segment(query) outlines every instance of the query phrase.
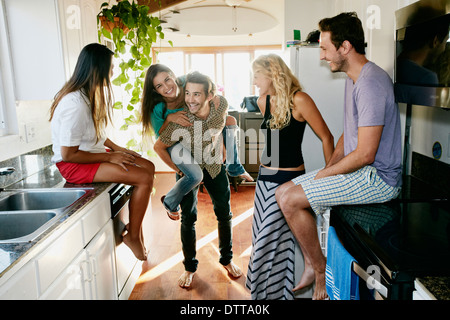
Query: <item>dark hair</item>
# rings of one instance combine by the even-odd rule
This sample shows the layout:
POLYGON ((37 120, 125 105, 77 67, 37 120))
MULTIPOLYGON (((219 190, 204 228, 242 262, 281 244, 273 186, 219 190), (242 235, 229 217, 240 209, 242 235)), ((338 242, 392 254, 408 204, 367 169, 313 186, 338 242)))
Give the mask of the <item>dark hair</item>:
POLYGON ((331 32, 331 40, 335 47, 339 49, 345 40, 349 41, 355 49, 359 54, 365 54, 365 48, 366 46, 365 41, 364 32, 361 21, 357 16, 356 12, 345 12, 347 13, 342 13, 334 17, 322 19, 319 23, 319 28, 321 32, 331 32))
POLYGON ((56 95, 50 111, 50 120, 52 120, 55 110, 62 98, 68 94, 79 90, 88 97, 90 104, 92 117, 94 122, 96 132, 98 139, 100 136, 100 130, 106 127, 111 117, 113 96, 110 79, 110 74, 112 58, 115 53, 105 46, 97 43, 93 43, 85 46, 80 53, 73 74, 69 80, 56 95))
POLYGON ((161 102, 164 103, 164 110, 166 107, 164 97, 159 94, 155 89, 153 83, 154 78, 161 72, 166 72, 172 76, 176 81, 179 88, 183 88, 180 82, 175 76, 172 70, 168 67, 162 64, 154 64, 149 67, 146 74, 143 91, 143 95, 141 103, 141 113, 143 125, 143 131, 144 135, 149 134, 153 130, 151 122, 151 116, 156 105, 161 102))
POLYGON ((215 85, 209 77, 197 71, 194 71, 187 74, 186 79, 186 84, 191 83, 202 84, 204 88, 205 95, 208 96, 211 92, 214 96, 216 93, 216 89, 215 85))

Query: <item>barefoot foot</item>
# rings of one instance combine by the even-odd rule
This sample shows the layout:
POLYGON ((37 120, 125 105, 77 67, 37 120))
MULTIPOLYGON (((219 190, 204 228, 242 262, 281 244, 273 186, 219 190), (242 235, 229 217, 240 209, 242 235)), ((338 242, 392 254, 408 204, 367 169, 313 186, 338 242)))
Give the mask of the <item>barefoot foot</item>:
POLYGON ((303 273, 300 281, 293 289, 293 291, 297 291, 299 290, 307 287, 313 283, 315 279, 315 274, 313 269, 306 266, 306 267, 303 273))
POLYGON ((143 246, 141 241, 140 240, 140 239, 135 240, 131 239, 131 237, 129 233, 127 233, 127 234, 123 236, 123 241, 131 250, 137 259, 144 261, 147 260, 147 255, 145 247, 143 246))
POLYGON ((328 296, 326 290, 325 277, 325 273, 316 273, 315 286, 314 294, 313 295, 312 299, 315 300, 324 300, 328 298, 328 296))
MULTIPOLYGON (((145 246, 144 242, 143 233, 141 229, 140 236, 140 240, 142 244, 144 250, 145 256, 145 260, 147 260, 148 251, 146 247, 145 246)), ((130 223, 126 224, 124 229, 122 233, 122 238, 126 237, 125 236, 129 231, 129 224, 130 223)))
POLYGON ((229 275, 233 278, 238 278, 242 276, 242 272, 240 268, 231 261, 228 265, 224 266, 224 268, 228 271, 229 275))
POLYGON ((193 278, 195 274, 194 272, 185 271, 180 277, 178 281, 178 285, 183 288, 190 288, 193 278))

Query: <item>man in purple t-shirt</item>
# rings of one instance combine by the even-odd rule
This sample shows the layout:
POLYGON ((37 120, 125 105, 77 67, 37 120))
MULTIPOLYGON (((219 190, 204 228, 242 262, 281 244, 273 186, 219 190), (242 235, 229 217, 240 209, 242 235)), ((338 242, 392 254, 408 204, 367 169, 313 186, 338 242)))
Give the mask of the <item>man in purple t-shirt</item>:
POLYGON ((321 34, 320 38, 321 60, 327 61, 332 72, 345 72, 348 77, 345 90, 344 131, 338 142, 331 158, 323 169, 314 171, 294 179, 279 187, 276 193, 276 199, 293 233, 302 249, 305 261, 305 268, 301 280, 293 290, 301 289, 315 282, 315 289, 313 299, 325 299, 327 296, 325 284, 325 274, 326 260, 322 253, 318 239, 315 219, 310 213, 310 208, 318 215, 333 206, 347 204, 361 204, 386 202, 396 197, 400 191, 401 183, 401 131, 398 107, 395 101, 392 81, 386 72, 365 57, 365 46, 364 33, 361 22, 355 13, 343 13, 335 17, 324 19, 319 23, 321 34))

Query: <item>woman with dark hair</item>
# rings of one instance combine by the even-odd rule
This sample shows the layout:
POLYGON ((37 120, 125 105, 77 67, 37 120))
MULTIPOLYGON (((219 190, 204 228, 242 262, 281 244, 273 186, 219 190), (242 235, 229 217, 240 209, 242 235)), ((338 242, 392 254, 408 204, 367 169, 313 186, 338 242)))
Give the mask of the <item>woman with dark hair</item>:
POLYGON ((118 146, 105 136, 105 129, 111 119, 113 100, 110 79, 113 67, 112 60, 113 52, 103 45, 93 43, 84 47, 79 56, 73 75, 56 95, 50 111, 53 148, 54 155, 52 159, 67 182, 77 184, 100 182, 124 183, 135 186, 129 204, 130 216, 130 221, 124 233, 123 240, 139 260, 147 260, 147 254, 144 244, 142 230, 142 223, 149 201, 153 186, 154 172, 154 164, 132 151, 118 146))
MULTIPOLYGON (((176 78, 172 70, 166 66, 161 64, 154 64, 148 69, 145 80, 144 87, 144 92, 142 100, 142 111, 143 131, 144 135, 149 135, 153 130, 157 138, 161 134, 171 121, 185 127, 192 126, 183 108, 185 104, 185 92, 184 94, 185 77, 176 78)), ((177 166, 173 168, 177 173, 177 181, 175 185, 161 200, 165 208, 170 219, 177 220, 180 218, 180 209, 179 205, 183 197, 201 182, 203 178, 202 170, 193 158, 190 151, 183 148, 179 142, 168 149, 171 156, 172 162, 177 166)), ((234 133, 236 125, 236 121, 233 117, 227 116, 225 129, 223 130, 223 134, 229 145, 226 145, 227 155, 226 168, 230 176, 242 178, 247 181, 253 181, 253 179, 244 169, 238 157, 234 133)))

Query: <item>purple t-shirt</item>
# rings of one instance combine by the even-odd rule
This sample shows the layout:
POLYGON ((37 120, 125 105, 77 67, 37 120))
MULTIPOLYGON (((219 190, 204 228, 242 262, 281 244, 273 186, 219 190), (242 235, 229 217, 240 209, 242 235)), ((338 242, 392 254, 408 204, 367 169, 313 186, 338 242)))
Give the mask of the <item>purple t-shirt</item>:
POLYGON ((385 71, 372 62, 368 62, 363 67, 359 77, 354 85, 352 78, 348 78, 346 84, 345 95, 344 118, 344 151, 346 156, 355 150, 358 142, 358 128, 370 126, 384 126, 378 150, 376 154, 375 160, 372 166, 376 168, 379 176, 389 185, 395 187, 401 187, 401 163, 402 157, 401 134, 401 127, 398 106, 395 100, 392 80, 385 71))

